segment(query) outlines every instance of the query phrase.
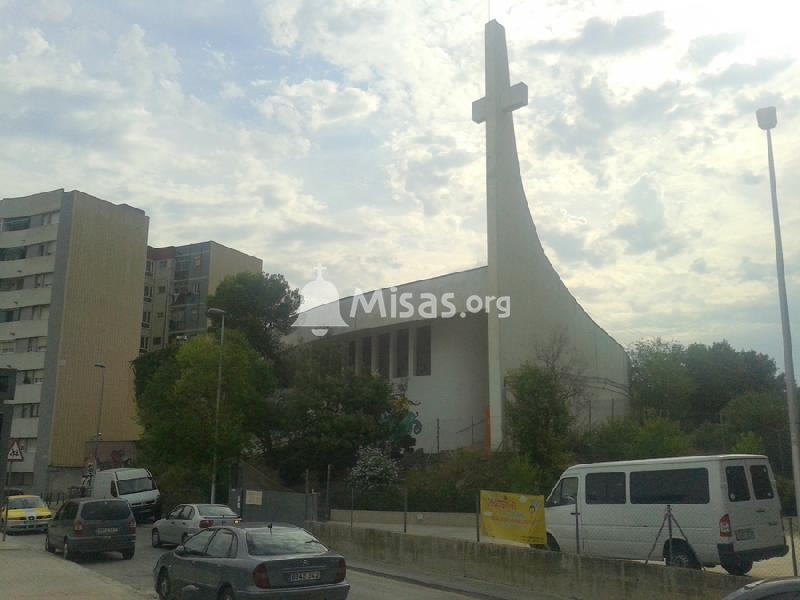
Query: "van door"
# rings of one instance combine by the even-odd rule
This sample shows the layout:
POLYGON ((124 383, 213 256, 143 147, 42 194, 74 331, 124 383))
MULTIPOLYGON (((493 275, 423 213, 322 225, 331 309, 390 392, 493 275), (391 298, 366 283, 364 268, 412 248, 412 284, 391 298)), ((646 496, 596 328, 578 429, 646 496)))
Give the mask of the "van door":
POLYGON ((582 545, 588 554, 617 558, 633 558, 633 549, 628 535, 630 527, 630 512, 627 506, 626 473, 622 471, 587 472, 584 478, 584 492, 581 505, 582 545))
POLYGON ((579 495, 579 476, 568 476, 562 478, 548 497, 545 504, 546 508, 545 516, 547 529, 552 534, 562 551, 566 552, 575 553, 577 549, 577 544, 576 540, 578 523, 576 521, 577 503, 579 495))
POLYGON ((762 548, 781 546, 785 543, 783 529, 781 521, 781 508, 775 486, 774 477, 767 461, 763 459, 748 459, 746 463, 752 485, 753 499, 755 510, 754 524, 757 547, 762 548))
POLYGON ((726 536, 724 532, 725 527, 721 524, 720 531, 723 540, 727 539, 733 545, 736 552, 750 550, 757 547, 756 534, 756 509, 747 474, 747 461, 743 459, 722 461, 723 475, 723 483, 726 487, 726 501, 727 513, 730 523, 730 531, 726 536))

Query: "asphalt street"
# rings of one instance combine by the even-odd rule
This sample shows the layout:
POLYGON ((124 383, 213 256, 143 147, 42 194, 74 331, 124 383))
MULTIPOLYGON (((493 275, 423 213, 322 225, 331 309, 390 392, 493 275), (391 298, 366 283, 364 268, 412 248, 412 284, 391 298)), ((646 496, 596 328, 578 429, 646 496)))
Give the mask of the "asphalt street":
MULTIPOLYGON (((118 553, 106 553, 81 559, 80 565, 114 580, 127 584, 152 599, 157 597, 153 590, 152 569, 158 557, 170 549, 154 549, 150 543, 150 525, 140 525, 137 532, 137 545, 135 557, 129 561, 123 560, 118 553)), ((456 593, 429 586, 349 569, 348 574, 351 590, 348 600, 462 600, 486 597, 475 593, 456 593)), ((13 535, 14 541, 24 546, 40 550, 44 553, 44 534, 25 534, 13 535)), ((54 559, 63 560, 59 553, 54 559)))

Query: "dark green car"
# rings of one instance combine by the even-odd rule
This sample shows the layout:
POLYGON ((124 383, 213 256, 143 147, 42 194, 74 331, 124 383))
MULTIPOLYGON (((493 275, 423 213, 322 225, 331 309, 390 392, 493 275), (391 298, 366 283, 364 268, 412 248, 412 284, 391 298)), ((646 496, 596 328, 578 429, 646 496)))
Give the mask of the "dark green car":
POLYGON ((49 525, 45 538, 45 549, 50 552, 62 550, 64 557, 71 560, 78 560, 83 554, 111 551, 119 551, 125 559, 132 559, 135 553, 136 525, 135 518, 127 501, 114 499, 74 499, 68 501, 57 511, 49 525))
POLYGON ((187 540, 185 544, 161 556, 154 567, 155 589, 161 599, 166 600, 178 597, 196 600, 253 600, 257 599, 306 600, 346 600, 350 587, 346 580, 346 565, 343 557, 329 550, 306 530, 290 525, 275 525, 261 528, 217 527, 203 530, 187 540))

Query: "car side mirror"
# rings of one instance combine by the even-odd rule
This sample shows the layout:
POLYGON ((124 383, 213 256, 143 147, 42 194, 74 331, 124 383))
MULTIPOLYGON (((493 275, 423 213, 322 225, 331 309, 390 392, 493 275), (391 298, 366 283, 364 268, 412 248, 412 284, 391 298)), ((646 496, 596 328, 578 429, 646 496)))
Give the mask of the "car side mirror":
POLYGON ((180 556, 186 556, 187 552, 184 546, 180 545, 176 547, 174 551, 175 555, 180 556))

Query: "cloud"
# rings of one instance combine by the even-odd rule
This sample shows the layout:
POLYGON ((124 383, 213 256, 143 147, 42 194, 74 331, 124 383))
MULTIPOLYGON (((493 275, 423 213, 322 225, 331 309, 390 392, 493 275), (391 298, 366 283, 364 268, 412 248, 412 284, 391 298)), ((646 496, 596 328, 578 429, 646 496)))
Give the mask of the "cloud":
POLYGON ((663 12, 654 12, 643 15, 625 16, 614 22, 595 17, 586 22, 578 36, 564 40, 552 40, 535 44, 534 49, 552 52, 565 52, 595 55, 608 55, 624 53, 658 45, 670 35, 670 30, 666 27, 663 12))
POLYGON ((708 65, 714 58, 739 46, 744 42, 745 38, 744 34, 738 33, 718 33, 698 37, 691 41, 684 60, 696 66, 703 67, 708 65))
POLYGON ((626 252, 635 255, 655 251, 657 258, 666 258, 682 252, 689 245, 686 237, 673 231, 666 221, 662 190, 653 176, 644 175, 627 192, 624 199, 624 213, 623 222, 617 225, 610 236, 626 242, 626 252))
POLYGON ((691 265, 690 270, 694 272, 700 274, 705 274, 708 270, 706 259, 701 257, 694 260, 691 265))
POLYGON ((245 97, 245 93, 243 88, 235 82, 228 81, 224 83, 223 87, 220 93, 221 96, 226 99, 237 99, 245 97))
POLYGON ((767 82, 793 64, 795 60, 788 58, 764 58, 758 60, 753 64, 736 63, 729 66, 719 73, 707 75, 698 82, 701 87, 714 91, 718 91, 730 88, 737 88, 750 87, 767 82))
POLYGON ((740 277, 742 281, 766 281, 774 276, 774 266, 766 263, 753 262, 749 256, 742 256, 738 269, 740 277))

